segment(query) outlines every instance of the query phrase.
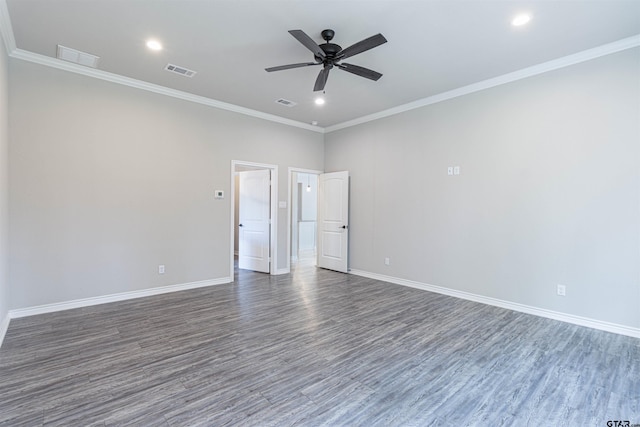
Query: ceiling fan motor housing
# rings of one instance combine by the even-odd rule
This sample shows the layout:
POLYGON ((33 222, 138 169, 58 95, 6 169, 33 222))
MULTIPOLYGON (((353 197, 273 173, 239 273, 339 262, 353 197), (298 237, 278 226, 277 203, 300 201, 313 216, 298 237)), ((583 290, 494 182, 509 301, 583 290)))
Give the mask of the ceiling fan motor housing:
MULTIPOLYGON (((329 59, 334 59, 338 53, 342 51, 342 49, 340 45, 326 42, 328 43, 320 44, 319 46, 325 54, 328 60, 329 59)), ((316 55, 315 58, 318 62, 322 62, 324 60, 316 55)))
POLYGON ((333 60, 339 52, 343 51, 342 50, 341 46, 329 42, 333 39, 335 34, 334 30, 326 29, 321 32, 322 37, 326 42, 323 44, 318 45, 322 50, 325 54, 326 58, 324 60, 316 55, 315 54, 315 58, 317 62, 322 62, 326 65, 332 65, 334 61, 333 60))

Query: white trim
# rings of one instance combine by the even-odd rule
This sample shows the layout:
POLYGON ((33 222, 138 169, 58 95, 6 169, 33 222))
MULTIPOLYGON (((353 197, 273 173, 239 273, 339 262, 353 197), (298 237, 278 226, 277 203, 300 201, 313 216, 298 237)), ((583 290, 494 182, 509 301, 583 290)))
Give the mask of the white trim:
POLYGON ((220 109, 238 113, 257 118, 324 134, 324 129, 320 127, 247 108, 224 102, 151 83, 80 65, 20 49, 13 49, 10 54, 11 57, 38 64, 78 74, 155 93, 220 109))
POLYGON ((636 338, 640 338, 640 328, 637 328, 603 321, 545 309, 512 302, 452 289, 394 277, 358 270, 351 269, 350 274, 356 275, 373 279, 441 294, 489 305, 560 321, 586 327, 628 336, 636 338))
POLYGON ((0 0, 0 34, 2 37, 7 54, 10 55, 16 48, 16 44, 7 5, 5 0, 0 0))
POLYGON ((230 277, 234 277, 234 257, 235 249, 234 245, 235 235, 235 220, 234 216, 235 210, 235 177, 237 173, 236 166, 246 166, 258 169, 267 169, 271 171, 271 192, 270 211, 271 215, 270 238, 270 261, 269 270, 271 275, 283 274, 278 272, 277 268, 278 256, 277 250, 278 244, 278 188, 279 184, 278 171, 278 165, 267 164, 235 160, 231 160, 231 192, 230 235, 231 258, 230 261, 230 277))
POLYGON ((276 270, 275 275, 279 275, 286 274, 290 273, 290 269, 288 268, 282 268, 284 269, 280 269, 276 270))
POLYGON ((0 30, 8 55, 15 58, 124 85, 172 97, 254 117, 323 134, 369 122, 458 97, 579 63, 624 50, 640 46, 640 34, 530 67, 432 96, 386 110, 324 128, 266 113, 192 94, 99 70, 86 67, 27 51, 17 48, 7 7, 6 0, 0 0, 0 30))
POLYGON ((9 312, 7 314, 4 319, 0 322, 0 349, 9 326, 10 321, 11 317, 9 312))
POLYGON ((224 278, 213 279, 181 284, 165 286, 108 295, 75 300, 13 310, 8 311, 11 319, 54 312, 108 303, 174 292, 204 287, 230 283, 233 279, 230 277, 222 277, 224 278))
POLYGON ((324 172, 319 170, 308 169, 293 167, 288 167, 288 182, 287 189, 288 187, 287 202, 287 253, 286 251, 287 259, 287 265, 286 269, 290 271, 292 258, 294 262, 297 261, 297 256, 291 254, 291 229, 292 223, 291 219, 292 211, 291 213, 292 193, 293 184, 292 179, 292 173, 303 173, 320 175, 324 172))
POLYGON ((9 12, 7 7, 6 0, 0 0, 0 34, 4 42, 7 55, 14 58, 102 80, 151 92, 175 98, 241 114, 319 133, 324 133, 324 128, 306 123, 297 121, 205 97, 173 89, 101 70, 83 66, 69 62, 17 48, 9 12))
POLYGON ((405 112, 451 99, 487 89, 544 73, 566 67, 614 53, 640 46, 640 34, 570 55, 486 80, 475 83, 399 106, 324 128, 325 133, 332 132, 376 120, 405 112))
POLYGON ((115 83, 208 106, 238 113, 257 118, 307 130, 319 133, 324 133, 324 128, 251 109, 201 96, 194 95, 189 93, 146 82, 97 69, 87 67, 17 48, 9 12, 7 7, 6 0, 0 0, 0 31, 8 56, 30 62, 115 83))

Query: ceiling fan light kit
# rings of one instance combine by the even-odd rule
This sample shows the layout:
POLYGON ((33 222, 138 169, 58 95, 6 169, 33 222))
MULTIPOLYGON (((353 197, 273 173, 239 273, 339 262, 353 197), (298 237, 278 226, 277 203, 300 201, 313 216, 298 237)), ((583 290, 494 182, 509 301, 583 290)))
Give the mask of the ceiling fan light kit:
POLYGON ((340 46, 331 42, 335 34, 334 30, 326 29, 320 33, 325 42, 319 45, 302 30, 290 30, 289 33, 314 54, 314 62, 299 63, 266 68, 267 72, 279 71, 288 69, 319 65, 323 66, 316 80, 313 91, 321 91, 325 88, 330 70, 334 67, 371 80, 377 81, 382 75, 381 73, 356 65, 345 63, 341 63, 342 60, 366 51, 388 42, 382 34, 377 34, 352 45, 344 49, 340 46))

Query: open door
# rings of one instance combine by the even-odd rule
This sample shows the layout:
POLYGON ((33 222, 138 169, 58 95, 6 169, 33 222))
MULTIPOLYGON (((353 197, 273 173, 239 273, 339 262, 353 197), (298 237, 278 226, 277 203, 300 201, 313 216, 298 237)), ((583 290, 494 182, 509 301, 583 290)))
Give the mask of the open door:
POLYGON ((349 176, 348 171, 319 174, 318 201, 318 248, 317 263, 318 267, 344 272, 348 272, 348 238, 349 176))
POLYGON ((270 169, 239 172, 239 202, 238 206, 239 216, 238 268, 268 273, 270 272, 270 191, 270 169))

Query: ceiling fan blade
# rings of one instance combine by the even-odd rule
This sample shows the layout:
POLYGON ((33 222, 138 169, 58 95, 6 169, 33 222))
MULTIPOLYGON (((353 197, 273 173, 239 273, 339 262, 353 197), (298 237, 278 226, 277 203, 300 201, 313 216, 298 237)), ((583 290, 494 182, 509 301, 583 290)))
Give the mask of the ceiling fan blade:
POLYGON ((324 52, 315 41, 308 36, 304 31, 300 30, 291 30, 288 32, 307 48, 314 53, 314 55, 323 59, 326 57, 324 52))
POLYGON ((343 70, 365 78, 376 81, 382 76, 382 74, 372 70, 359 66, 351 64, 345 63, 340 64, 336 64, 339 68, 343 70))
POLYGON ((381 34, 376 34, 344 49, 336 55, 336 59, 344 59, 350 57, 368 50, 378 46, 387 42, 386 38, 381 34))
POLYGON ((320 72, 316 80, 314 87, 314 91, 320 91, 324 90, 328 77, 329 72, 331 68, 332 67, 326 66, 320 71, 320 72))
POLYGON ((323 64, 321 63, 314 62, 310 62, 308 63, 300 63, 285 65, 267 68, 264 69, 268 72, 270 72, 284 70, 295 68, 298 68, 307 66, 318 65, 323 64))

